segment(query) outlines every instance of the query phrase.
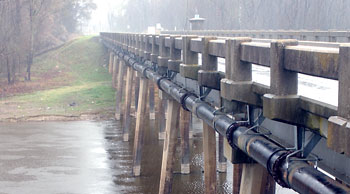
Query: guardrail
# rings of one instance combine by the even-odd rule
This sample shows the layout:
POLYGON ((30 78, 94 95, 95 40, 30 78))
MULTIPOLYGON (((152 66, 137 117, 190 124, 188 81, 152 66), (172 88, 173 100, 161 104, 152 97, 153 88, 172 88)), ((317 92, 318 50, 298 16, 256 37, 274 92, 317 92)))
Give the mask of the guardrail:
MULTIPOLYGON (((165 84, 165 79, 171 79, 160 75, 177 74, 184 78, 195 81, 200 87, 199 92, 188 86, 181 88, 191 91, 202 98, 207 97, 211 90, 220 91, 219 95, 205 101, 213 106, 222 107, 226 114, 242 112, 242 108, 245 104, 256 109, 261 109, 263 117, 298 126, 296 142, 297 149, 295 154, 301 153, 300 157, 307 157, 320 139, 320 135, 327 140, 328 147, 338 153, 350 155, 350 133, 348 121, 350 117, 349 79, 350 67, 350 44, 299 41, 291 39, 285 40, 265 40, 246 37, 227 38, 221 37, 208 37, 168 35, 154 35, 111 33, 101 33, 101 37, 107 46, 145 76, 157 82, 159 87, 170 94, 176 85, 170 87, 171 83, 165 84), (298 73, 331 79, 339 80, 339 103, 337 107, 297 95, 298 81, 298 73), (271 87, 265 86, 252 81, 252 64, 270 67, 271 73, 271 87), (225 75, 217 71, 217 58, 225 58, 225 75), (312 130, 315 135, 308 143, 303 138, 304 128, 312 130), (143 67, 141 59, 150 61, 149 67, 143 67), (202 65, 198 65, 198 54, 202 54, 202 65), (158 74, 151 72, 152 67, 158 74)), ((208 113, 202 113, 202 119, 207 122, 213 122, 209 125, 217 129, 216 123, 218 118, 208 113)), ((247 150, 250 145, 242 145, 237 142, 239 148, 260 163, 266 162, 264 157, 259 159, 247 150)), ((197 105, 193 111, 193 104, 187 106, 186 99, 191 99, 188 94, 185 99, 178 99, 184 107, 199 114, 197 105)), ((313 191, 321 193, 333 191, 321 186, 313 191)), ((304 183, 298 186, 289 185, 299 191, 304 191, 300 187, 309 187, 304 183)), ((219 133, 225 135, 227 128, 223 128, 219 133)), ((275 153, 268 153, 267 157, 275 157, 275 153)), ((339 178, 347 182, 348 176, 339 178)), ((261 113, 258 118, 251 117, 257 120, 262 118, 261 113)), ((288 156, 287 161, 291 153, 285 155, 281 158, 288 156)), ((235 136, 228 136, 228 141, 235 136)), ((281 171, 290 172, 288 168, 281 171)), ((264 163, 267 169, 272 170, 264 163)), ((178 95, 179 91, 173 91, 178 95)))
POLYGON ((202 30, 198 31, 194 30, 195 31, 162 31, 161 34, 184 35, 212 36, 229 37, 248 37, 264 39, 294 39, 304 41, 313 41, 336 42, 342 42, 340 43, 350 42, 350 31, 311 31, 303 30, 299 31, 283 30, 275 30, 271 31, 267 30, 202 30))

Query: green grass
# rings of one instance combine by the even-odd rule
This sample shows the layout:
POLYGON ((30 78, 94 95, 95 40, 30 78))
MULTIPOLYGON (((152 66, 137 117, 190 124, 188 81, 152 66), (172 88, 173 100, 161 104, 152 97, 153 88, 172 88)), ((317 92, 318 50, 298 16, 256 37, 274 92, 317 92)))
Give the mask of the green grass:
POLYGON ((44 54, 36 58, 33 67, 33 74, 41 74, 47 72, 60 70, 62 76, 57 76, 54 80, 58 82, 64 82, 64 85, 54 89, 45 90, 13 97, 7 99, 7 101, 14 102, 19 105, 16 115, 27 116, 50 115, 73 115, 77 116, 84 113, 94 113, 113 110, 115 103, 115 91, 111 83, 111 77, 106 66, 107 62, 103 61, 106 52, 104 48, 97 38, 93 37, 83 37, 69 43, 58 49, 44 54), (69 105, 73 103, 77 104, 74 107, 69 105))

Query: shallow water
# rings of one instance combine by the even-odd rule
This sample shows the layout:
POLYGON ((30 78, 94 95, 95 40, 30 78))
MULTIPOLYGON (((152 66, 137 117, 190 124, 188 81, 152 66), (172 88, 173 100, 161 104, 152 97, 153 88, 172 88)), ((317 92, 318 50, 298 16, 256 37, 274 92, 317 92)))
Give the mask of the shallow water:
MULTIPOLYGON (((157 131, 152 123, 146 129, 142 161, 142 176, 138 178, 133 177, 131 173, 132 167, 132 141, 123 143, 120 123, 111 121, 95 122, 83 121, 79 122, 57 122, 35 123, 0 123, 0 194, 22 194, 27 193, 44 194, 74 194, 91 193, 95 194, 110 193, 158 193, 162 148, 162 141, 157 141, 157 131)), ((190 141, 191 151, 191 175, 180 175, 180 160, 175 161, 175 171, 173 185, 173 193, 203 193, 203 167, 201 138, 197 136, 190 141)), ((232 166, 228 164, 228 173, 218 173, 218 193, 232 193, 232 166)), ((278 193, 285 193, 288 191, 278 188, 278 193)), ((177 153, 181 153, 178 148, 177 153)))

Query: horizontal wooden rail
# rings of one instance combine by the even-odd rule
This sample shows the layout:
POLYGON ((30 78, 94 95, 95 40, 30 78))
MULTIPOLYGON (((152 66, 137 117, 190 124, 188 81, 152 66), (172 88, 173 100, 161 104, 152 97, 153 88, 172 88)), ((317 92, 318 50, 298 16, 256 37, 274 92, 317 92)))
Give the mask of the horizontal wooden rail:
MULTIPOLYGON (((226 76, 222 79, 217 76, 212 77, 218 80, 219 86, 211 86, 215 88, 221 88, 221 97, 242 103, 263 107, 265 117, 275 120, 306 127, 323 136, 328 138, 330 148, 337 147, 339 143, 343 149, 336 149, 350 156, 350 135, 339 120, 347 122, 350 117, 350 99, 346 98, 350 87, 349 76, 339 71, 348 72, 350 60, 345 51, 342 56, 340 50, 350 48, 349 44, 317 42, 290 40, 278 40, 231 37, 222 37, 208 36, 212 37, 208 42, 208 56, 212 58, 226 58, 226 76), (297 80, 296 73, 300 73, 330 79, 339 80, 340 84, 338 108, 315 100, 297 96, 297 80), (246 66, 253 64, 271 67, 271 87, 251 82, 251 70, 243 73, 235 67, 246 66), (246 75, 250 78, 245 81, 235 78, 241 75, 246 75), (228 41, 232 42, 232 46, 228 46, 228 41), (334 118, 328 121, 330 117, 334 118)), ((137 47, 144 51, 143 56, 157 64, 157 58, 159 47, 163 48, 169 52, 171 49, 186 52, 191 52, 193 56, 197 54, 203 54, 204 46, 204 37, 191 32, 192 35, 180 36, 180 34, 170 35, 123 34, 101 33, 102 37, 108 41, 120 44, 124 50, 129 50, 133 53, 137 47), (188 44, 188 50, 184 51, 184 44, 188 44), (160 41, 160 36, 164 37, 164 41, 160 41), (185 42, 185 38, 190 42, 185 42)), ((205 80, 201 78, 204 73, 199 73, 200 67, 191 65, 198 62, 194 61, 174 68, 186 78, 205 80)), ((336 32, 340 36, 350 36, 348 32, 336 32)), ((328 32, 319 32, 317 36, 324 36, 328 32)), ((211 33, 200 32, 204 34, 209 35, 211 33)), ((224 35, 231 32, 220 33, 224 35)), ((288 34, 287 31, 281 34, 288 34)), ((310 35, 313 33, 305 32, 310 35)), ((334 36, 336 34, 328 33, 334 36)))
MULTIPOLYGON (((295 167, 300 168, 299 164, 294 166, 286 160, 287 166, 279 162, 284 153, 289 154, 288 150, 283 149, 283 153, 275 150, 281 149, 270 138, 262 136, 259 131, 250 131, 259 135, 251 135, 248 128, 236 128, 230 134, 233 120, 219 110, 215 110, 213 103, 207 100, 208 104, 198 97, 198 92, 193 93, 189 92, 190 86, 180 86, 174 78, 162 77, 164 68, 174 72, 179 72, 180 77, 192 79, 201 86, 221 91, 220 96, 215 97, 225 99, 224 109, 231 103, 238 105, 250 104, 248 114, 253 110, 262 110, 265 117, 291 124, 303 125, 332 140, 330 148, 347 153, 348 145, 341 135, 348 135, 341 126, 337 128, 336 124, 347 122, 344 118, 330 116, 339 115, 346 115, 346 108, 339 112, 332 106, 303 97, 297 96, 297 71, 285 67, 286 59, 286 51, 300 46, 296 40, 266 40, 258 41, 247 37, 228 39, 223 39, 216 37, 183 36, 180 38, 164 35, 112 34, 101 33, 101 37, 106 46, 116 53, 123 60, 136 70, 142 74, 144 78, 157 82, 159 88, 172 97, 186 109, 194 113, 216 131, 226 137, 229 142, 232 138, 234 144, 270 171, 272 166, 281 164, 281 168, 275 168, 287 173, 287 178, 281 175, 277 180, 284 179, 280 184, 286 184, 301 192, 312 191, 316 193, 333 193, 333 187, 329 187, 324 181, 325 176, 313 169, 305 161, 306 166, 294 171, 295 167), (251 81, 252 77, 252 56, 267 57, 260 53, 256 54, 256 47, 266 48, 265 53, 268 57, 268 61, 257 63, 271 68, 271 86, 267 87, 251 81), (225 63, 226 71, 224 77, 216 71, 218 56, 226 59, 225 63), (202 66, 198 66, 198 53, 202 55, 202 66), (310 168, 311 175, 302 171, 306 168, 310 168), (179 69, 172 70, 171 65, 178 65, 179 69), (340 138, 341 143, 337 143, 333 138, 340 138), (175 44, 181 44, 182 48, 177 48, 175 44), (311 186, 315 183, 322 186, 318 187, 311 186), (247 55, 245 59, 241 56, 247 55)), ((174 114, 168 113, 170 123, 167 123, 167 139, 164 146, 165 150, 163 157, 164 170, 162 170, 163 178, 160 187, 160 193, 167 192, 167 188, 171 190, 171 184, 166 177, 171 177, 172 166, 168 163, 174 155, 172 149, 165 147, 174 144, 175 131, 171 130, 175 127, 171 118, 180 112, 170 107, 174 114)), ((215 191, 215 180, 210 179, 215 176, 215 161, 212 157, 215 149, 206 150, 205 168, 206 191, 215 191)), ((349 54, 345 44, 339 48, 339 64, 346 62, 345 54, 349 54)), ((215 141, 215 133, 203 137, 204 147, 215 141)), ((259 166, 245 165, 243 172, 248 176, 249 172, 259 166)), ((265 173, 261 170, 261 174, 254 172, 254 178, 259 179, 265 173)), ((344 73, 340 71, 338 80, 342 83, 344 73)), ((252 188, 255 184, 245 184, 248 188, 252 188)), ((340 66, 340 70, 344 70, 344 66, 340 66)), ((233 108, 233 112, 241 111, 233 108)), ((310 69, 310 74, 315 72, 310 69)), ((283 131, 283 127, 277 129, 283 131)), ((255 120, 253 115, 251 121, 255 120)), ((205 133, 210 129, 206 128, 205 133)), ((263 60, 258 58, 258 62, 263 60)))
POLYGON ((164 31, 160 32, 163 34, 186 35, 210 36, 234 37, 250 37, 254 38, 273 39, 292 39, 312 41, 337 42, 350 42, 350 31, 309 31, 303 30, 299 31, 281 30, 276 30, 272 31, 266 30, 267 31, 261 30, 203 30, 199 31, 164 31))

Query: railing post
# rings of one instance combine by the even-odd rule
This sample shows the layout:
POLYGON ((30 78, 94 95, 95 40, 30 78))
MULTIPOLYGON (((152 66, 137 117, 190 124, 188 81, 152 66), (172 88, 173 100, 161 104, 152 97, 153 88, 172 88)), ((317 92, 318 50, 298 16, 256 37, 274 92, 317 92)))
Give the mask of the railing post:
POLYGON ((191 51, 190 44, 191 46, 191 39, 196 37, 194 36, 182 36, 182 44, 183 58, 183 62, 180 66, 180 72, 181 76, 194 80, 197 80, 198 78, 198 72, 200 67, 198 65, 198 53, 191 51))
POLYGON ((284 47, 292 45, 297 45, 297 41, 295 40, 276 40, 278 41, 274 41, 271 43, 270 52, 270 58, 271 78, 271 82, 270 84, 271 92, 276 95, 281 96, 293 95, 297 95, 298 89, 298 73, 285 70, 283 65, 284 61, 284 47))
POLYGON ((265 94, 263 97, 263 112, 264 116, 270 119, 277 120, 282 120, 288 122, 294 123, 298 121, 299 115, 299 111, 298 107, 299 97, 297 94, 298 90, 298 74, 294 72, 284 69, 284 59, 285 47, 290 46, 294 46, 298 44, 298 41, 289 39, 285 40, 275 40, 271 42, 270 51, 270 63, 271 75, 270 94, 265 94))
POLYGON ((327 143, 328 147, 337 152, 350 156, 350 76, 349 78, 350 72, 350 44, 341 44, 339 52, 339 84, 338 107, 338 116, 333 116, 329 118, 328 134, 327 143))
POLYGON ((173 72, 178 73, 180 72, 180 64, 182 63, 181 58, 181 51, 180 49, 176 49, 175 44, 176 38, 179 36, 170 36, 170 59, 168 61, 168 69, 173 72))

